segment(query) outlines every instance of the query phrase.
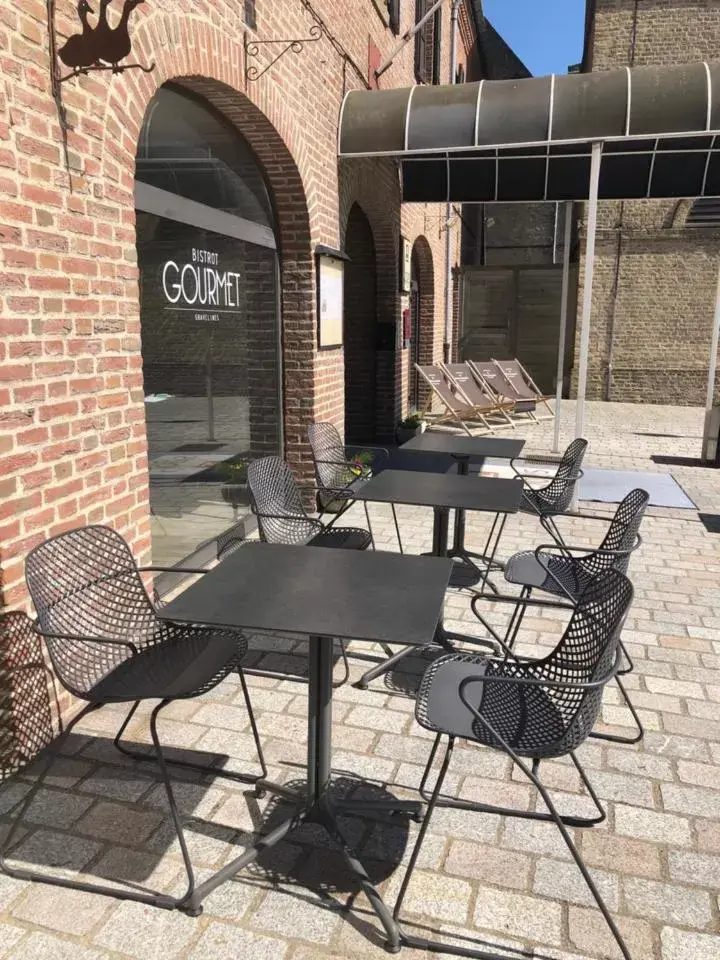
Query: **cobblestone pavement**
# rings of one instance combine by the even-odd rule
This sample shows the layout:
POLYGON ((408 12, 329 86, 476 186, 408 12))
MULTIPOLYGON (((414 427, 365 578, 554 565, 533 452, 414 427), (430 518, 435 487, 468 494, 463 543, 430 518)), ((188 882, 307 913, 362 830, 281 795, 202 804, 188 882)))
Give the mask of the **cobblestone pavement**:
MULTIPOLYGON (((691 409, 592 404, 588 406, 589 465, 671 472, 702 512, 651 508, 644 524, 644 545, 630 567, 637 591, 624 636, 637 668, 626 680, 648 732, 640 748, 590 741, 579 752, 609 813, 607 822, 577 839, 630 945, 634 960, 716 960, 720 955, 720 537, 717 532, 720 492, 717 471, 690 464, 700 453, 702 412, 691 409)), ((305 830, 209 897, 199 918, 0 877, 0 956, 26 960, 179 957, 203 960, 300 960, 385 957, 376 919, 318 836, 305 830)), ((464 944, 472 940, 516 950, 507 956, 581 960, 618 955, 554 827, 454 810, 438 810, 407 902, 409 928, 464 944)), ((108 707, 87 721, 31 807, 14 851, 20 861, 174 891, 182 890, 183 875, 160 787, 150 769, 134 767, 111 747, 123 711, 108 707)), ((431 741, 413 720, 413 703, 397 677, 362 692, 349 684, 336 690, 334 712, 334 774, 340 779, 366 778, 379 794, 413 797, 431 741)), ((271 805, 222 780, 184 780, 177 787, 199 876, 225 862, 276 816, 271 805)), ((215 755, 227 765, 251 766, 252 743, 239 688, 230 680, 200 700, 175 704, 166 713, 161 735, 181 751, 215 755)), ((273 779, 292 781, 303 777, 306 691, 297 681, 251 678, 251 687, 273 779)), ((457 748, 447 787, 459 795, 529 806, 535 799, 502 755, 473 746, 457 748)), ((392 903, 417 826, 401 821, 389 826, 355 818, 343 821, 346 832, 392 903)), ((253 637, 253 660, 271 668, 303 671, 306 646, 295 639, 253 637)), ((540 766, 562 810, 587 809, 571 764, 552 762, 540 766)), ((399 509, 406 550, 417 554, 431 547, 431 511, 399 509)), ((525 651, 546 650, 563 627, 553 615, 543 614, 525 619, 525 651)), ((504 554, 538 543, 546 536, 529 516, 510 519, 501 548, 504 554)), ((450 593, 445 612, 451 628, 481 634, 465 595, 450 593)), ((32 771, 0 787, 0 833, 27 790, 32 771)), ((602 523, 569 516, 560 521, 572 542, 597 543, 602 523)), ((616 689, 606 690, 602 722, 616 731, 629 723, 616 689)), ((370 506, 378 545, 396 550, 389 510, 370 506)), ((529 454, 549 451, 552 424, 522 428, 529 454)), ((468 516, 468 542, 479 548, 488 525, 482 517, 468 516)), ((146 709, 129 728, 132 739, 148 742, 146 709)), ((581 512, 608 515, 612 507, 581 503, 581 512)), ((488 612, 500 626, 505 616, 495 605, 488 612)), ((573 405, 567 402, 565 419, 569 436, 573 405)), ((352 661, 354 680, 366 665, 352 661)), ((405 950, 411 960, 426 954, 405 950)))

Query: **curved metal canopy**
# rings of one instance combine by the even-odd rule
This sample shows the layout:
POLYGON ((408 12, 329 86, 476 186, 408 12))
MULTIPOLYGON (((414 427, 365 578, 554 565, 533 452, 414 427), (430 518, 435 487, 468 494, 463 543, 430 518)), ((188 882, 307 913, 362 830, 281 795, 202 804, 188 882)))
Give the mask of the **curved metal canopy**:
POLYGON ((514 202, 584 200, 589 196, 592 143, 603 142, 599 192, 600 199, 621 199, 720 196, 720 62, 713 62, 512 80, 479 82, 452 86, 419 85, 413 88, 348 92, 340 116, 339 157, 393 156, 402 160, 403 199, 407 202, 514 202))

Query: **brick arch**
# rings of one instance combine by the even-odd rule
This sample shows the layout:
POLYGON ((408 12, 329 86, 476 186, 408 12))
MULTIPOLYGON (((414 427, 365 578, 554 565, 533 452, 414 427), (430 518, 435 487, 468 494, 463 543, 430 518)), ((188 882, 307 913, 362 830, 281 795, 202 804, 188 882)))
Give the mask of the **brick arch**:
MULTIPOLYGON (((284 355, 293 361, 285 364, 285 455, 304 474, 310 475, 306 431, 313 414, 314 399, 315 307, 315 278, 309 209, 316 192, 311 161, 287 102, 275 84, 254 84, 244 93, 244 76, 239 44, 230 56, 227 37, 220 29, 192 15, 153 11, 138 20, 133 40, 138 61, 156 61, 153 74, 124 73, 124 97, 110 90, 105 112, 106 136, 101 163, 101 178, 105 183, 120 180, 117 193, 131 194, 137 143, 149 102, 160 87, 170 81, 200 96, 236 127, 252 149, 263 172, 274 207, 279 250, 284 355), (133 174, 132 178, 118 175, 118 167, 133 174)), ((128 313, 136 313, 139 333, 139 305, 136 270, 128 279, 128 313)), ((128 229, 127 239, 135 246, 134 230, 128 229)), ((135 374, 138 387, 142 381, 139 368, 135 374)))
POLYGON ((396 424, 402 408, 401 352, 396 349, 397 328, 400 318, 400 303, 398 261, 401 225, 400 219, 401 201, 397 169, 392 161, 360 161, 341 162, 339 172, 340 220, 341 236, 345 238, 351 211, 356 204, 361 208, 371 227, 375 247, 376 263, 377 339, 375 388, 376 394, 375 417, 376 440, 383 442, 392 441, 396 424), (394 198, 392 204, 388 204, 388 197, 394 198))
MULTIPOLYGON (((413 277, 418 283, 418 307, 419 315, 417 344, 413 347, 413 361, 422 364, 432 364, 435 358, 435 275, 432 252, 429 242, 424 235, 420 235, 415 239, 412 249, 412 263, 413 277)), ((417 383, 418 407, 422 406, 427 398, 427 384, 420 378, 417 383)), ((411 368, 409 375, 414 377, 414 372, 411 368)))

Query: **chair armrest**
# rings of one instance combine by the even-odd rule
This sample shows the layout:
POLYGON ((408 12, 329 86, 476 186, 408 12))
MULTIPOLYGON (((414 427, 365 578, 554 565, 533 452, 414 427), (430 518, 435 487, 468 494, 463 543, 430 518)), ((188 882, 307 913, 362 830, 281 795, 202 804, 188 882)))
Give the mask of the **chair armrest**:
POLYGON ((134 644, 128 641, 124 641, 107 638, 84 635, 79 635, 67 633, 56 633, 42 630, 36 620, 34 630, 45 640, 54 640, 100 644, 101 645, 123 647, 127 649, 134 655, 138 655, 138 649, 134 644))
MULTIPOLYGON (((583 682, 543 679, 532 677, 519 677, 479 674, 464 678, 461 682, 459 688, 459 696, 465 706, 478 716, 477 711, 469 703, 465 694, 465 689, 471 682, 481 682, 498 683, 515 686, 536 687, 547 687, 555 689, 565 689, 588 690, 596 689, 604 686, 616 675, 622 663, 622 651, 619 646, 613 664, 599 679, 583 682)), ((543 661, 519 661, 521 663, 542 663, 543 661)))
POLYGON ((318 520, 305 515, 295 514, 278 514, 258 513, 257 515, 259 520, 273 520, 300 521, 314 526, 318 528, 321 533, 325 528, 324 524, 318 520))
POLYGON ((151 566, 137 567, 139 573, 152 572, 159 572, 174 573, 188 575, 203 575, 209 572, 207 569, 193 568, 184 568, 174 567, 156 566, 151 566))

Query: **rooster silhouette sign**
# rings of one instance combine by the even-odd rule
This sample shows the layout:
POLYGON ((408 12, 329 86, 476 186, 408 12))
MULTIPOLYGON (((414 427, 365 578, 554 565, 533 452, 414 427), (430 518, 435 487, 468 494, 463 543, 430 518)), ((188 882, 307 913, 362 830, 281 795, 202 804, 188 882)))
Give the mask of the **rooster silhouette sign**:
POLYGON ((120 64, 131 53, 132 45, 129 29, 129 19, 135 8, 147 0, 125 0, 118 24, 112 28, 108 19, 108 8, 114 0, 99 0, 99 10, 96 24, 92 27, 87 17, 95 13, 88 0, 79 0, 77 8, 82 32, 70 36, 57 53, 60 59, 72 72, 61 78, 59 82, 97 70, 109 70, 117 74, 129 69, 139 69, 145 72, 151 72, 154 68, 154 63, 147 67, 140 64, 120 64))

